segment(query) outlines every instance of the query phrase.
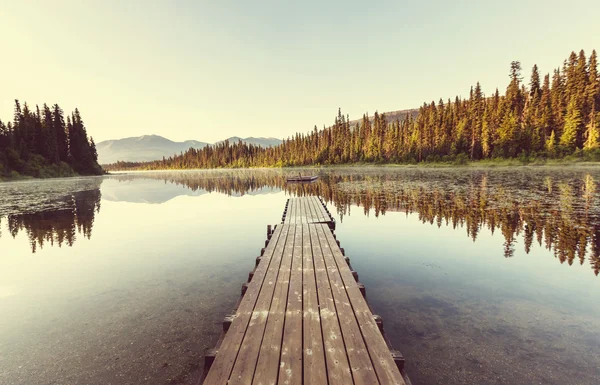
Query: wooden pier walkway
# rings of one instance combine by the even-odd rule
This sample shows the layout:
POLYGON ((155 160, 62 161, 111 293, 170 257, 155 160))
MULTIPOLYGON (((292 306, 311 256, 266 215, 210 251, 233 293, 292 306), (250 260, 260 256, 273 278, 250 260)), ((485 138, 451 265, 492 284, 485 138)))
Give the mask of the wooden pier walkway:
POLYGON ((335 221, 326 207, 318 197, 312 196, 307 197, 290 198, 287 203, 282 218, 282 223, 287 224, 298 224, 307 223, 311 224, 318 223, 324 223, 329 225, 333 229, 335 229, 335 221))
POLYGON ((289 199, 281 222, 272 232, 269 228, 267 243, 256 263, 256 267, 243 287, 242 296, 234 315, 226 318, 223 324, 224 332, 217 347, 206 355, 204 385, 252 385, 303 385, 394 384, 398 385, 411 384, 403 371, 404 359, 399 353, 391 350, 383 332, 381 320, 371 312, 364 296, 364 287, 357 282, 358 276, 351 268, 330 227, 333 219, 322 202, 314 197, 289 199))

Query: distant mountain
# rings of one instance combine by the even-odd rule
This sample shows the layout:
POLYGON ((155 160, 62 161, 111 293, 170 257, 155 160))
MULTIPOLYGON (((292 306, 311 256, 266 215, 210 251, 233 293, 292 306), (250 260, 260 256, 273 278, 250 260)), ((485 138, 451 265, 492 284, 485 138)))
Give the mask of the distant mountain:
MULTIPOLYGON (((114 140, 103 141, 96 144, 98 155, 98 160, 100 164, 105 164, 114 163, 118 161, 148 161, 157 160, 187 151, 191 147, 197 149, 201 149, 211 143, 189 140, 182 142, 175 142, 158 135, 145 135, 140 137, 133 137, 114 140)), ((276 138, 252 137, 243 138, 235 136, 225 139, 232 143, 236 143, 241 140, 243 143, 252 144, 264 147, 269 147, 281 144, 282 140, 276 138)), ((414 119, 418 114, 419 109, 408 109, 404 110, 385 112, 388 123, 398 119, 403 121, 409 113, 414 119)), ((350 121, 352 125, 362 120, 362 118, 350 121)), ((214 143, 215 144, 221 143, 225 140, 214 143)), ((373 117, 371 114, 370 118, 372 121, 373 117)))
MULTIPOLYGON (((398 120, 402 121, 402 120, 406 119, 407 115, 411 115, 412 118, 414 118, 418 115, 419 109, 404 109, 406 110, 401 110, 385 112, 387 122, 392 122, 398 119, 398 120)), ((362 115, 361 118, 350 121, 351 125, 362 122, 362 115)), ((368 116, 372 122, 373 119, 373 115, 368 116)))
MULTIPOLYGON (((96 144, 99 163, 104 164, 114 163, 117 161, 146 161, 157 160, 177 154, 184 152, 190 148, 200 149, 210 144, 194 140, 189 140, 182 142, 176 142, 157 135, 145 135, 143 136, 103 141, 96 144)), ((279 144, 283 141, 275 138, 251 137, 245 138, 235 137, 227 138, 231 144, 240 140, 246 143, 265 147, 274 146, 279 144)))
MULTIPOLYGON (((231 143, 236 143, 241 140, 244 143, 257 145, 263 147, 270 147, 278 145, 282 143, 282 140, 276 138, 254 137, 242 138, 236 136, 226 139, 231 143)), ((224 141, 220 141, 219 144, 224 141)))

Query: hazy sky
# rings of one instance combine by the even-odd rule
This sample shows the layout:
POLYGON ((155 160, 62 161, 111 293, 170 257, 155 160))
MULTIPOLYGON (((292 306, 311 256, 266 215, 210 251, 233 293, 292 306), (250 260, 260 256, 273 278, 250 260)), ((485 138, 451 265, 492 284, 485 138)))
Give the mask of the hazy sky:
POLYGON ((174 140, 216 141, 229 136, 272 136, 280 138, 332 122, 339 106, 354 119, 366 112, 386 111, 418 107, 422 102, 468 94, 470 85, 480 81, 486 94, 506 87, 510 61, 521 60, 527 80, 532 65, 537 63, 544 74, 559 66, 572 50, 600 50, 600 2, 591 0, 417 1, 393 0, 351 1, 303 0, 126 1, 18 1, 0 0, 0 119, 11 120, 15 98, 34 104, 57 103, 68 112, 78 106, 89 132, 97 141, 146 134, 159 134, 174 140))

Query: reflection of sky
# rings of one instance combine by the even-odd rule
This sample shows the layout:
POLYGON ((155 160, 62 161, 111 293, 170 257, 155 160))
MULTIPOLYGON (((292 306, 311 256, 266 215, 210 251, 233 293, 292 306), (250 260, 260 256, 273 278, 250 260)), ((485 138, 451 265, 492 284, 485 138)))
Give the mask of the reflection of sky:
MULTIPOLYGON (((253 267, 253 257, 258 255, 265 238, 267 224, 272 223, 279 217, 286 198, 284 194, 245 196, 241 199, 217 193, 197 197, 180 196, 162 205, 151 205, 101 200, 101 213, 96 215, 90 241, 79 234, 73 247, 52 247, 48 244, 32 255, 28 246, 29 242, 26 232, 20 232, 14 239, 7 234, 0 238, 0 314, 14 314, 14 317, 0 319, 0 339, 7 323, 20 324, 20 312, 29 312, 30 301, 43 304, 49 302, 68 303, 68 298, 107 290, 112 287, 135 287, 136 280, 152 278, 159 280, 166 270, 188 267, 206 269, 213 265, 228 266, 246 271, 253 267), (1 301, 3 297, 12 301, 1 301)), ((244 274, 237 276, 238 280, 243 280, 244 274)))

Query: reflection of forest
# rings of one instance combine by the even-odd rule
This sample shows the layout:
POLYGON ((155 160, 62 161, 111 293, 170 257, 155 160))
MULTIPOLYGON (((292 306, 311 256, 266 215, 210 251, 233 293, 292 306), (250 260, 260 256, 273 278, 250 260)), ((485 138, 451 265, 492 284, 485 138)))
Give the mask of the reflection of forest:
MULTIPOLYGON (((417 214, 423 223, 465 228, 468 236, 475 240, 482 228, 501 232, 505 241, 504 254, 507 258, 513 256, 516 244, 522 242, 525 252, 529 252, 534 241, 553 252, 559 261, 570 265, 577 261, 582 265, 588 259, 596 276, 600 273, 600 209, 597 197, 597 183, 592 174, 582 171, 521 172, 517 171, 427 171, 420 169, 387 172, 375 169, 357 169, 352 171, 332 169, 320 172, 321 177, 317 182, 308 184, 286 184, 287 175, 298 175, 299 170, 239 170, 180 172, 161 172, 114 176, 115 180, 152 179, 184 186, 194 191, 202 190, 230 195, 260 193, 265 188, 281 189, 292 195, 318 195, 334 205, 342 219, 350 213, 351 206, 361 206, 364 214, 378 216, 393 211, 417 214)), ((27 231, 33 251, 47 243, 72 245, 77 231, 90 238, 95 214, 100 208, 100 191, 99 187, 65 195, 56 205, 56 209, 24 214, 8 214, 7 220, 10 233, 14 236, 21 230, 27 231)), ((302 170, 304 175, 315 171, 302 170)))
MULTIPOLYGON (((319 195, 333 204, 342 218, 350 213, 351 205, 362 206, 365 216, 372 212, 377 216, 393 211, 416 213, 423 223, 465 228, 468 236, 475 240, 483 227, 493 232, 500 231, 505 239, 504 257, 512 257, 519 238, 523 241, 525 253, 529 252, 534 241, 551 251, 561 263, 573 264, 576 260, 582 265, 588 258, 596 275, 600 274, 600 209, 596 198, 597 183, 591 175, 584 172, 579 174, 558 172, 554 175, 537 172, 519 172, 480 171, 463 173, 431 171, 385 172, 356 171, 350 172, 326 171, 317 182, 308 184, 286 184, 286 176, 298 171, 231 170, 176 173, 153 173, 142 176, 186 186, 193 190, 201 189, 228 194, 245 194, 266 187, 276 187, 295 195, 319 195)), ((142 177, 137 175, 119 177, 125 179, 142 177)))
POLYGON ((91 236, 95 213, 99 212, 101 195, 100 188, 91 190, 75 192, 62 198, 56 209, 31 213, 15 214, 9 214, 6 218, 10 234, 14 237, 21 231, 26 231, 34 254, 39 246, 41 248, 48 243, 52 245, 57 244, 61 247, 64 243, 71 247, 76 239, 76 231, 89 239, 91 236))

